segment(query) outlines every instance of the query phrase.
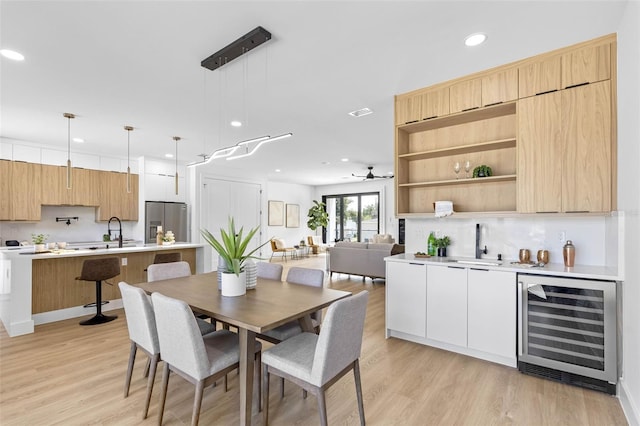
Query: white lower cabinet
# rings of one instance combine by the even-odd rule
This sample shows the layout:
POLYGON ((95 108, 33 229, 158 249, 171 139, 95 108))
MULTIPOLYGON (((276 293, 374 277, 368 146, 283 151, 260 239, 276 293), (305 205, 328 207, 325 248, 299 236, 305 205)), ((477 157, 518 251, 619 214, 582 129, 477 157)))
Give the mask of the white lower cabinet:
POLYGON ((425 338, 426 334, 427 298, 427 268, 425 264, 394 262, 386 262, 386 321, 387 337, 391 330, 425 338))
POLYGON ((467 279, 468 277, 468 347, 477 350, 503 357, 515 359, 516 355, 516 331, 517 315, 516 310, 517 300, 516 273, 510 272, 487 270, 469 269, 467 279))
POLYGON ((459 346, 467 346, 467 269, 463 267, 443 266, 436 266, 428 265, 427 270, 427 338, 459 346))

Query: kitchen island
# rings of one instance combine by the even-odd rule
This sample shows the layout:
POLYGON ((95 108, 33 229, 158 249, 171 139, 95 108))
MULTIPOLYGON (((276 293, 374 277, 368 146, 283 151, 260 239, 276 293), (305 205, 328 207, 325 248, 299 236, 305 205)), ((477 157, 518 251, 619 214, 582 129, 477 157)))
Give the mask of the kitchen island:
POLYGON ((169 246, 160 246, 153 244, 136 247, 59 250, 42 253, 34 253, 32 248, 11 248, 0 250, 0 317, 7 332, 11 336, 33 333, 35 325, 94 314, 96 308, 83 306, 95 301, 95 284, 74 279, 80 275, 83 261, 90 257, 108 257, 115 256, 120 259, 121 274, 108 281, 113 285, 103 284, 103 299, 111 301, 102 307, 103 311, 121 308, 122 302, 117 283, 122 280, 131 283, 146 282, 146 267, 153 262, 155 254, 159 252, 180 252, 183 259, 191 265, 192 273, 202 273, 204 262, 204 244, 177 243, 169 246))

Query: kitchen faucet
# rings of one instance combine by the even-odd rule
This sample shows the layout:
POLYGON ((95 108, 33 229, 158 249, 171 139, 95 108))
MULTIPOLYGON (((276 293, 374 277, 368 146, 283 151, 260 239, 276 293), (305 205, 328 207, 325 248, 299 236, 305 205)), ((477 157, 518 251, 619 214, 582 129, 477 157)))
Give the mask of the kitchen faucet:
POLYGON ((123 247, 122 228, 121 220, 117 217, 111 217, 108 222, 108 234, 110 239, 111 237, 111 231, 110 226, 111 222, 115 219, 118 222, 119 226, 118 233, 119 231, 118 242, 118 247, 121 248, 123 247))
POLYGON ((480 249, 480 224, 476 224, 476 228, 475 247, 475 257, 476 259, 480 259, 482 254, 487 254, 488 252, 486 245, 485 244, 484 249, 480 249))

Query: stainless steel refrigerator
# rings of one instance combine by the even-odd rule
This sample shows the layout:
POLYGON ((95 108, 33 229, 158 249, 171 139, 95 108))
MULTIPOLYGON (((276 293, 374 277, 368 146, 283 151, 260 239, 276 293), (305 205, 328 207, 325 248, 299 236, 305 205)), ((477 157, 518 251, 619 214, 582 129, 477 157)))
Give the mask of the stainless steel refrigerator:
POLYGON ((145 207, 145 243, 156 243, 157 226, 162 226, 163 232, 172 231, 175 237, 175 242, 190 242, 190 236, 188 230, 188 207, 186 203, 168 202, 161 202, 147 201, 145 207))

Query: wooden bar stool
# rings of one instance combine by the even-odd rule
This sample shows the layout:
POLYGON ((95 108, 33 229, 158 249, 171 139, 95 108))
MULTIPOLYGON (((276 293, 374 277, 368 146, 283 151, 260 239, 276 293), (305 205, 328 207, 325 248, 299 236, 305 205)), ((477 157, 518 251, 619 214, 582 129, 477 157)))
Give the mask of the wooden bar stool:
POLYGON ((81 275, 75 280, 91 281, 95 281, 96 287, 96 307, 97 311, 95 316, 87 320, 81 321, 79 325, 93 325, 105 323, 116 319, 118 316, 109 316, 103 315, 101 311, 102 301, 102 293, 101 289, 102 281, 116 276, 120 274, 120 261, 118 257, 107 257, 109 258, 91 259, 84 260, 81 275))

